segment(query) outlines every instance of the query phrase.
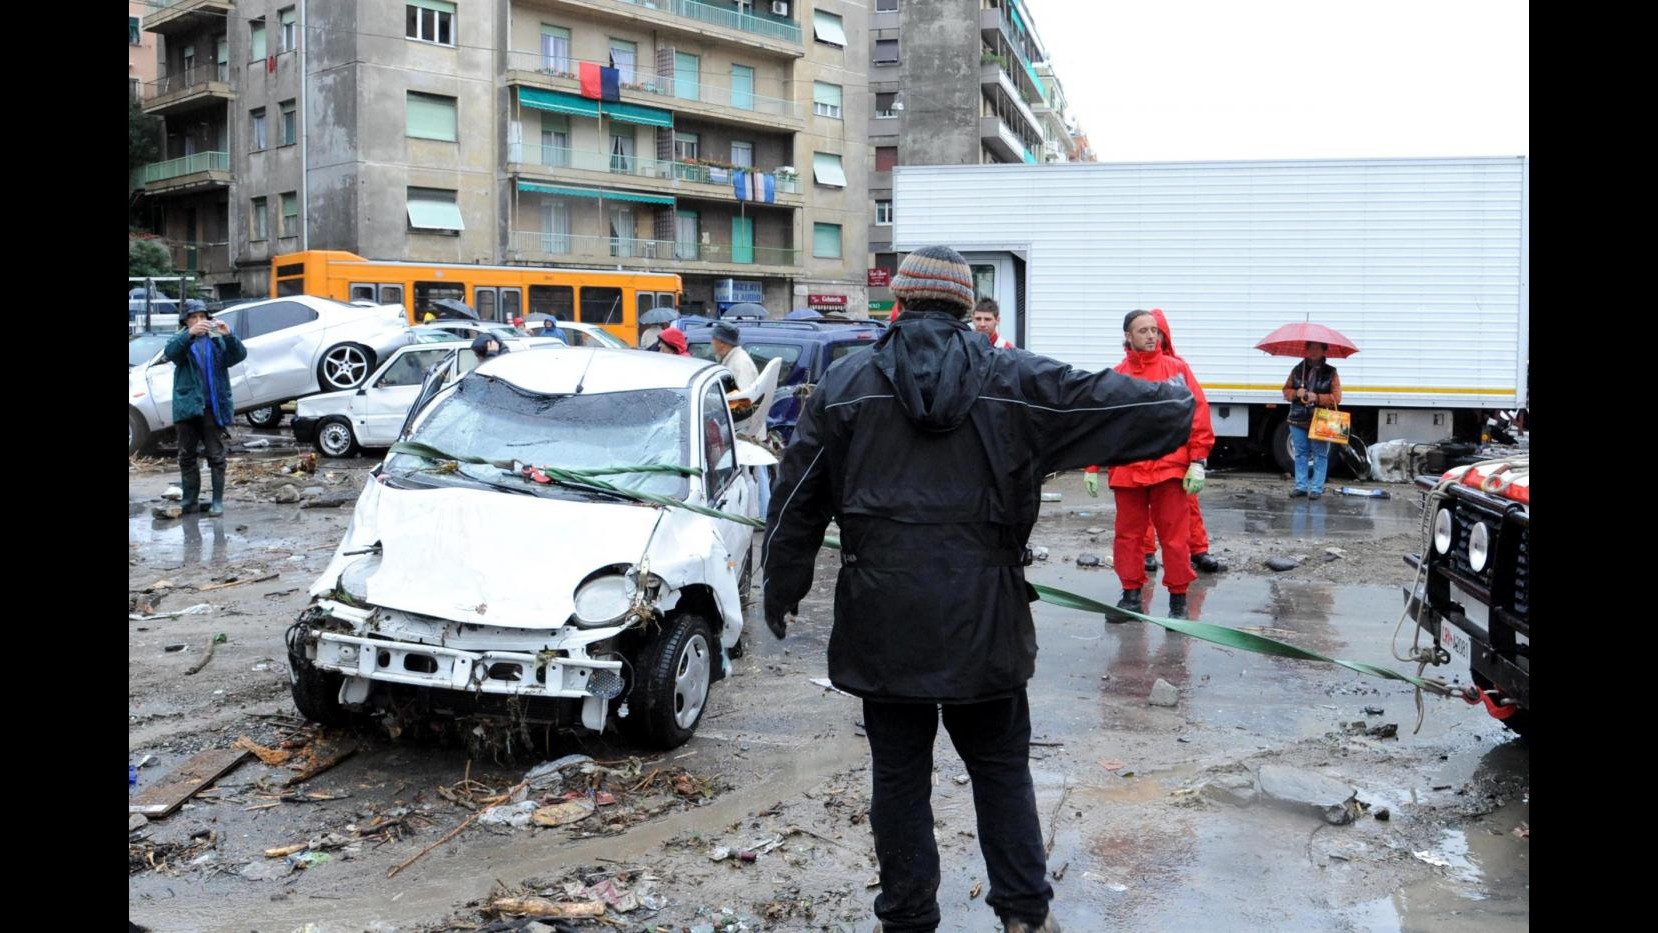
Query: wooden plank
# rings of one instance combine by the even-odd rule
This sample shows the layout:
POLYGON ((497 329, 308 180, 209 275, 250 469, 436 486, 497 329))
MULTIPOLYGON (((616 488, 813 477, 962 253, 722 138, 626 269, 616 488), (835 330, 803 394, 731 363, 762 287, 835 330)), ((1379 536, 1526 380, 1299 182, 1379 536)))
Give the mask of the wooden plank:
POLYGON ((138 813, 155 820, 169 815, 190 798, 239 765, 251 755, 244 749, 208 749, 188 759, 171 772, 158 784, 129 799, 129 813, 138 813))

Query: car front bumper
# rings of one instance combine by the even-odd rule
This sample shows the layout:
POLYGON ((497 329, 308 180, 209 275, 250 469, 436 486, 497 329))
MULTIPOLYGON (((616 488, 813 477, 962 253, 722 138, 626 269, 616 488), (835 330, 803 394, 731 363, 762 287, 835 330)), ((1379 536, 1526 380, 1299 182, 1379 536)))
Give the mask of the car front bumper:
POLYGON ((291 422, 296 442, 301 443, 312 443, 316 438, 318 419, 294 417, 291 422))

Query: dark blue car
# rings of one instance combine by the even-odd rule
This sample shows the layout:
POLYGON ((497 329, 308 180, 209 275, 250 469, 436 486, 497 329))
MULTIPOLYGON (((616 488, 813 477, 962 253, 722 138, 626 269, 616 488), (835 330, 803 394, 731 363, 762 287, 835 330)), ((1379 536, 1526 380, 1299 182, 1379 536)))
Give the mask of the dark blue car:
MULTIPOLYGON (((785 444, 791 439, 803 402, 831 364, 844 357, 870 348, 886 329, 886 324, 876 321, 824 317, 816 320, 726 320, 741 330, 743 347, 760 370, 772 359, 781 358, 778 389, 768 415, 768 433, 780 444, 785 444)), ((701 318, 687 317, 680 320, 679 327, 685 332, 691 355, 712 361, 711 331, 714 321, 701 318)))

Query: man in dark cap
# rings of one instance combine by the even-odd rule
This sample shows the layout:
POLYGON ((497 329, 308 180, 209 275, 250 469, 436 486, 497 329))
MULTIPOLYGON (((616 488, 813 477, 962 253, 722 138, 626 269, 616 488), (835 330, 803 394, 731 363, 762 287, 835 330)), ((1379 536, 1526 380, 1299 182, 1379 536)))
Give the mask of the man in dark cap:
POLYGON ((711 338, 715 359, 731 371, 736 381, 736 391, 742 392, 752 387, 759 377, 757 368, 748 354, 741 346, 741 331, 733 324, 721 321, 713 326, 711 338))
POLYGON ((223 441, 235 412, 228 369, 246 359, 247 350, 224 322, 215 320, 199 300, 186 311, 179 331, 167 342, 162 355, 175 365, 171 406, 176 427, 184 513, 200 510, 201 477, 198 462, 198 446, 205 450, 211 476, 212 500, 205 510, 210 517, 222 516, 227 460, 223 441))
POLYGON ((500 338, 492 334, 482 333, 475 337, 471 345, 471 349, 477 357, 477 362, 481 364, 491 358, 508 352, 500 338))

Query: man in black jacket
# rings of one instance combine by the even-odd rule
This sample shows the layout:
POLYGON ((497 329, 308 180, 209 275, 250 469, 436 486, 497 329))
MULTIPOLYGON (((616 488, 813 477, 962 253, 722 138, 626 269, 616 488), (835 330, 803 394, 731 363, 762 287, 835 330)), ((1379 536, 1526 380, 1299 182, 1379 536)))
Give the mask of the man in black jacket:
POLYGON ((930 805, 932 750, 940 715, 971 776, 981 846, 992 888, 986 900, 1010 931, 1059 929, 1047 911, 1051 895, 1028 761, 1031 726, 1025 686, 1033 674, 1037 646, 1023 569, 1029 562, 1026 544, 1039 512, 1041 480, 1049 473, 1096 463, 1120 464, 1160 457, 1187 442, 1194 401, 1185 385, 1144 382, 1110 371, 1091 374, 1022 350, 993 350, 964 323, 975 302, 970 267, 956 251, 939 246, 911 252, 892 281, 900 316, 869 352, 848 356, 830 367, 811 398, 785 454, 770 507, 763 551, 766 623, 779 639, 812 579, 814 560, 829 520, 837 521, 843 544, 828 657, 831 682, 864 700, 864 721, 872 752, 872 823, 883 888, 874 906, 885 932, 937 929, 940 873, 930 805))

